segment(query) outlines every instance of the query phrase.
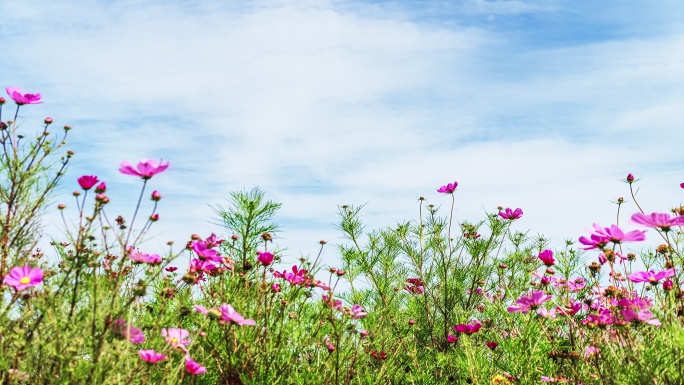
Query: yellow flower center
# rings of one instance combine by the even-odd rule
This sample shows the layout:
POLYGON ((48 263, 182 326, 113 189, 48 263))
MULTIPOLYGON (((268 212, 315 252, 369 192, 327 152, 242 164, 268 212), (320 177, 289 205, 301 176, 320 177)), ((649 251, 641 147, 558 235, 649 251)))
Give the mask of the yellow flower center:
POLYGON ((173 344, 177 344, 179 342, 178 339, 175 338, 171 338, 171 343, 173 344))
POLYGON ((31 280, 30 279, 29 277, 24 277, 19 280, 20 284, 24 285, 29 284, 31 280))

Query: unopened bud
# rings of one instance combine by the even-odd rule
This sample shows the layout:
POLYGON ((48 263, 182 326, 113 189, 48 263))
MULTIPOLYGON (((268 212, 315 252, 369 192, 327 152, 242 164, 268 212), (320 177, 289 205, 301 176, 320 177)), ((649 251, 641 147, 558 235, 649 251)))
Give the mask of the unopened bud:
POLYGON ((0 97, 0 105, 4 105, 6 101, 3 97, 0 97))
POLYGON ((626 180, 627 182, 631 184, 633 181, 634 183, 635 177, 634 179, 633 173, 632 175, 631 173, 627 175, 626 180))
POLYGON ((100 184, 96 186, 95 191, 97 193, 102 193, 106 192, 107 187, 105 182, 101 182, 100 184))
POLYGON ((47 125, 52 124, 53 120, 51 117, 47 117, 44 119, 44 123, 47 125))
POLYGON ((151 222, 155 222, 159 220, 159 215, 158 213, 154 213, 156 214, 151 215, 149 219, 151 222))
POLYGON ((62 204, 58 204, 58 209, 61 210, 65 209, 66 207, 66 205, 62 204))
POLYGON ((71 194, 75 197, 76 197, 80 196, 80 192, 79 191, 75 191, 71 194))
POLYGON ((155 201, 159 201, 162 197, 160 193, 156 190, 154 190, 151 195, 151 200, 155 201))
POLYGON ((674 284, 672 280, 668 279, 669 280, 664 281, 662 286, 663 288, 663 290, 668 291, 672 290, 674 286, 674 284))

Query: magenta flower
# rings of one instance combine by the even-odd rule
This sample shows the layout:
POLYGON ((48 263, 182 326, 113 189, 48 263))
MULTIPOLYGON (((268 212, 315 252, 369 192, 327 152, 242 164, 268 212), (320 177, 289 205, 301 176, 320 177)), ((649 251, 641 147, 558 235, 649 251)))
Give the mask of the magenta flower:
POLYGON ((131 251, 129 257, 132 261, 139 263, 147 263, 153 265, 159 264, 163 261, 160 256, 156 254, 150 254, 144 253, 137 251, 131 251))
POLYGON ((15 267, 10 270, 9 274, 4 277, 4 283, 14 288, 18 291, 41 284, 44 273, 40 268, 31 268, 28 264, 22 267, 15 267))
POLYGON ((17 105, 32 104, 40 104, 41 94, 39 93, 36 94, 24 93, 21 89, 13 87, 6 87, 6 91, 9 96, 14 100, 17 105))
POLYGON ((81 188, 86 191, 93 187, 99 181, 97 177, 92 175, 84 175, 77 179, 78 182, 81 188))
POLYGON ((648 310, 643 310, 638 312, 631 308, 626 308, 621 311, 622 316, 626 322, 645 323, 657 326, 661 325, 660 321, 648 310))
POLYGON ((274 262, 274 257, 275 257, 272 253, 268 252, 263 252, 257 251, 258 256, 257 257, 257 261, 260 262, 263 266, 267 266, 274 262))
POLYGON ((147 159, 141 159, 137 165, 134 169, 129 162, 123 161, 120 165, 119 171, 124 174, 129 175, 138 176, 145 180, 149 179, 155 175, 162 172, 168 168, 170 162, 163 163, 163 159, 158 162, 153 160, 147 159))
POLYGON ((684 183, 681 183, 680 186, 683 190, 684 188, 684 183))
POLYGON ((221 262, 223 259, 216 250, 209 248, 207 244, 203 241, 194 241, 191 246, 192 250, 196 253, 199 258, 203 260, 208 260, 214 262, 221 262))
POLYGON ((368 313, 364 311, 363 307, 357 304, 351 308, 351 315, 353 319, 359 319, 365 317, 368 313))
POLYGON ((555 262, 552 251, 547 249, 547 250, 542 251, 538 256, 538 257, 542 262, 544 265, 549 266, 553 266, 555 262))
POLYGON ((205 315, 208 315, 208 310, 205 306, 201 305, 195 305, 194 308, 194 310, 205 315))
POLYGON ((102 193, 106 192, 107 187, 105 182, 101 182, 95 189, 95 192, 98 193, 102 193))
POLYGON ((524 314, 530 311, 538 308, 544 303, 552 298, 552 296, 546 294, 542 291, 537 291, 528 296, 522 296, 516 300, 517 306, 512 306, 508 307, 508 312, 511 313, 515 312, 520 311, 524 314))
POLYGON ((219 238, 213 233, 208 237, 204 240, 204 241, 208 248, 212 248, 219 245, 224 242, 226 242, 224 240, 219 238))
POLYGON ((451 334, 449 334, 446 339, 448 343, 456 343, 458 341, 458 337, 455 336, 451 334))
POLYGON ((210 274, 218 269, 218 267, 212 262, 208 260, 202 260, 197 258, 193 258, 190 263, 190 269, 194 269, 196 271, 200 271, 205 272, 210 274))
POLYGON ((189 337, 189 333, 186 329, 178 328, 163 328, 161 332, 162 336, 165 337, 165 341, 170 344, 174 347, 183 347, 191 342, 187 338, 189 337))
POLYGON ((457 182, 452 183, 454 184, 450 183, 444 186, 441 186, 437 191, 437 192, 445 194, 453 194, 453 193, 456 189, 458 185, 458 182, 457 182))
POLYGON ((620 228, 615 225, 611 225, 611 227, 602 228, 599 224, 593 224, 594 232, 591 236, 591 238, 581 237, 579 239, 580 243, 588 246, 585 250, 597 248, 601 249, 611 242, 618 244, 624 242, 633 242, 645 240, 645 231, 635 230, 625 233, 620 228))
POLYGON ((507 220, 515 220, 521 218, 523 214, 523 211, 519 208, 514 209, 516 210, 511 210, 511 208, 507 208, 503 211, 500 211, 499 214, 500 217, 507 220))
POLYGON ((125 319, 121 318, 113 322, 112 331, 120 335, 125 339, 132 343, 138 344, 144 342, 145 336, 141 330, 137 328, 128 325, 125 319))
POLYGON ((638 272, 628 275, 628 277, 631 281, 636 283, 643 282, 647 282, 653 285, 657 285, 660 280, 672 277, 675 275, 675 270, 676 269, 672 268, 656 273, 652 270, 647 272, 638 272))
POLYGON ((638 224, 649 227, 659 228, 663 231, 669 231, 672 226, 684 226, 684 216, 676 217, 672 218, 669 214, 665 213, 654 213, 647 215, 640 213, 636 213, 631 216, 632 221, 638 224))
POLYGON ((227 322, 231 322, 241 326, 255 326, 256 322, 252 319, 246 319, 241 315, 235 311, 231 305, 227 304, 223 304, 218 308, 220 309, 223 321, 227 322))
POLYGON ((453 327, 454 330, 459 332, 463 334, 469 334, 467 335, 473 334, 479 331, 482 327, 481 323, 477 322, 474 322, 470 324, 459 324, 453 327))
POLYGON ((165 359, 169 357, 157 352, 154 350, 139 350, 138 353, 141 358, 145 361, 153 364, 165 359))
POLYGON ((498 345, 498 342, 494 341, 487 341, 486 344, 486 346, 490 348, 491 350, 495 350, 498 345))
POLYGON ((206 373, 207 369, 196 362, 189 357, 186 357, 185 369, 188 373, 196 375, 206 373))

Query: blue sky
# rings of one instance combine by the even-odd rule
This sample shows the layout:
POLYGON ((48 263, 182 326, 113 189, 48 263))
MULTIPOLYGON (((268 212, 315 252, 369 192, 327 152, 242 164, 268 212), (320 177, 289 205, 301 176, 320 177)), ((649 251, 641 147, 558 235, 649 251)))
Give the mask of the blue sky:
MULTIPOLYGON (((477 221, 497 206, 522 208, 526 213, 515 229, 547 234, 559 247, 566 238, 578 239, 594 222, 607 226, 615 222, 615 198, 628 195, 627 186, 619 181, 631 172, 640 178, 640 202, 647 211, 666 211, 684 200, 679 184, 684 181, 684 6, 680 1, 636 2, 610 1, 273 1, 251 2, 199 1, 5 1, 0 4, 0 84, 43 94, 45 104, 24 108, 27 129, 48 116, 74 127, 69 146, 77 153, 57 199, 73 206, 70 195, 80 174, 95 174, 108 183, 112 200, 109 214, 130 216, 139 181, 116 172, 120 161, 162 157, 172 163, 168 171, 152 179, 152 187, 164 195, 160 208, 161 219, 145 247, 159 251, 168 239, 181 243, 192 233, 206 234, 223 231, 210 223, 213 205, 223 204, 229 192, 258 186, 284 205, 278 220, 284 227, 277 240, 292 259, 316 252, 319 239, 342 242, 335 228, 337 204, 367 204, 362 212, 369 229, 417 217, 417 197, 446 206, 451 201, 435 192, 439 186, 458 180, 456 219, 477 221)), ((332 247, 326 253, 326 261, 334 266, 336 255, 332 247)), ((47 232, 58 232, 52 221, 54 213, 48 215, 47 232)), ((636 211, 629 203, 624 212, 636 211)))

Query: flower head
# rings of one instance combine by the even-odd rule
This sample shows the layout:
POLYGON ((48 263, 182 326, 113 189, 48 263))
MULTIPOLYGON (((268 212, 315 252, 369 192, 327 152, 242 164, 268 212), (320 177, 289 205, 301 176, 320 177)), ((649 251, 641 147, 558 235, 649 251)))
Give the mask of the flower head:
POLYGON ((456 343, 458 341, 458 337, 455 336, 449 333, 446 339, 448 343, 456 343))
POLYGON ((186 357, 185 369, 187 373, 198 375, 196 374, 201 374, 206 373, 207 369, 196 362, 189 357, 186 357))
POLYGON ((263 252, 257 251, 258 256, 257 257, 257 261, 261 263, 263 266, 267 266, 273 263, 275 257, 272 253, 268 252, 263 252))
POLYGON ((157 352, 154 350, 139 350, 138 353, 141 358, 145 361, 153 364, 165 359, 169 357, 157 352))
POLYGON ((643 282, 647 282, 653 285, 657 285, 660 280, 672 277, 675 275, 675 270, 676 269, 672 268, 656 273, 652 270, 647 272, 638 272, 628 275, 628 277, 631 281, 636 283, 643 282))
POLYGON ((24 266, 12 268, 9 273, 4 279, 4 283, 15 288, 18 291, 41 284, 44 273, 40 268, 31 268, 29 264, 24 266))
POLYGON ((672 218, 669 214, 665 213, 653 213, 649 215, 644 214, 640 213, 636 213, 631 216, 632 221, 638 224, 649 227, 655 228, 659 228, 663 231, 669 231, 671 227, 676 226, 684 226, 684 216, 676 217, 672 218))
POLYGON ((156 254, 149 254, 131 250, 129 256, 130 259, 136 262, 141 263, 147 263, 153 265, 159 264, 163 261, 160 256, 156 254))
POLYGON ((224 304, 219 307, 223 321, 228 322, 234 323, 241 326, 253 326, 257 323, 252 319, 245 319, 243 316, 236 312, 232 306, 228 304, 224 304))
POLYGON ((507 208, 503 211, 500 211, 499 214, 500 217, 507 220, 515 220, 521 218, 523 214, 523 211, 519 208, 514 209, 516 210, 511 210, 511 208, 507 208))
POLYGON ((544 303, 552 298, 550 295, 546 295, 543 291, 537 291, 528 296, 522 296, 516 300, 517 306, 512 306, 508 307, 508 312, 511 313, 515 312, 520 311, 524 314, 539 307, 544 303))
POLYGON ((355 304, 351 309, 351 315, 353 319, 359 319, 364 317, 368 314, 366 313, 361 305, 355 304))
POLYGON ((86 191, 93 187, 99 181, 97 177, 92 175, 84 175, 77 179, 78 182, 81 188, 86 191))
POLYGON ((437 192, 445 194, 453 194, 453 193, 456 189, 458 185, 458 182, 454 182, 453 184, 451 183, 446 184, 448 185, 442 186, 437 190, 437 192))
POLYGON ((130 342, 138 344, 144 342, 145 336, 143 332, 139 329, 129 325, 125 319, 122 318, 114 321, 113 325, 112 330, 130 342))
POLYGON ((21 89, 13 87, 6 87, 6 91, 9 96, 14 100, 17 105, 32 104, 36 104, 43 103, 39 101, 41 98, 41 94, 39 93, 36 94, 24 93, 21 89))
POLYGON ((474 321, 476 322, 474 322, 470 324, 459 324, 453 327, 454 330, 464 334, 469 334, 467 335, 473 334, 477 332, 481 329, 482 325, 480 322, 474 321))
POLYGON ((549 266, 553 266, 555 262, 552 251, 547 249, 547 250, 542 251, 538 256, 538 257, 542 262, 544 265, 549 266))
POLYGON ((141 159, 135 169, 128 161, 123 161, 120 165, 119 171, 124 174, 129 175, 138 176, 146 180, 157 174, 162 172, 168 168, 170 162, 163 163, 163 160, 158 161, 147 159, 141 159))
POLYGON ((180 328, 163 328, 161 332, 162 336, 165 337, 165 341, 170 344, 174 347, 183 347, 191 342, 188 340, 189 334, 188 330, 180 328))

